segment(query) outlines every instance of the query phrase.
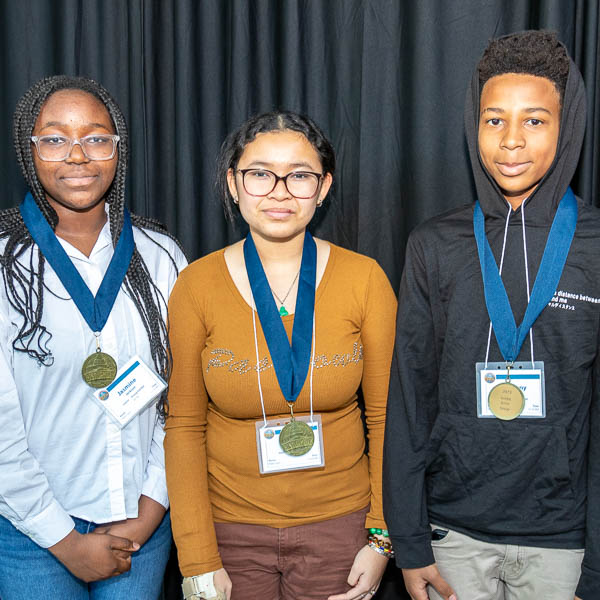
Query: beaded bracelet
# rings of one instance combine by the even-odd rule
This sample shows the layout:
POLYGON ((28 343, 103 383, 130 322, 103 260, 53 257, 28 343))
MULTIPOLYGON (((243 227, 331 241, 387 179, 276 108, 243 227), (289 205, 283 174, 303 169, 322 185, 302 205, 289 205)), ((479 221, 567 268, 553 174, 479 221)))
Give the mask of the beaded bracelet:
POLYGON ((385 538, 389 538, 389 531, 376 528, 369 528, 368 546, 378 553, 387 557, 388 558, 393 558, 395 554, 390 542, 382 540, 375 536, 381 535, 385 538))

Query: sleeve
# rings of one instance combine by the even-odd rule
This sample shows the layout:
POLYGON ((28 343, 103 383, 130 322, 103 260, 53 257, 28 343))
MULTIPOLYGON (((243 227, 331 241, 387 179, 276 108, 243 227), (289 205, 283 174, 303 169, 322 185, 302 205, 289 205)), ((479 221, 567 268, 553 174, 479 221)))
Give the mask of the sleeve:
POLYGON ((437 407, 437 390, 438 368, 435 356, 435 339, 427 273, 422 255, 412 235, 408 242, 405 266, 400 287, 395 346, 390 377, 383 461, 383 497, 384 513, 395 553, 398 568, 419 568, 434 563, 425 489, 426 449, 437 407))
POLYGON ((169 412, 166 423, 165 452, 173 532, 178 551, 180 570, 184 576, 197 575, 219 569, 222 565, 218 551, 208 490, 208 478, 206 444, 207 413, 208 397, 204 382, 201 358, 207 335, 207 328, 202 310, 188 283, 187 271, 176 282, 169 303, 169 335, 173 360, 173 368, 170 379, 169 398, 169 412))
MULTIPOLYGON (((161 420, 157 415, 154 428, 148 462, 144 476, 141 493, 161 504, 167 509, 169 508, 169 502, 165 472, 164 443, 165 432, 161 420)), ((169 272, 168 293, 170 295, 178 275, 187 266, 187 260, 177 245, 171 241, 171 247, 169 251, 175 263, 177 270, 172 264, 169 272)))
POLYGON ((159 503, 167 509, 169 508, 169 500, 167 490, 167 485, 165 472, 164 441, 165 433, 159 416, 157 414, 155 423, 148 461, 144 475, 141 494, 150 498, 159 503))
POLYGON ((370 510, 366 519, 365 527, 387 528, 383 517, 381 487, 383 444, 389 376, 394 340, 394 326, 397 304, 395 295, 386 275, 376 262, 370 274, 361 333, 363 348, 363 375, 361 385, 365 406, 365 411, 369 449, 369 471, 371 490, 371 499, 370 510))
POLYGON ((55 498, 48 481, 38 462, 29 450, 18 392, 12 372, 9 333, 10 327, 5 316, 0 313, 0 514, 7 519, 18 529, 40 546, 46 548, 55 544, 67 536, 74 527, 74 523, 72 519, 55 498))
POLYGON ((594 363, 593 388, 590 422, 590 434, 587 459, 588 471, 587 503, 585 553, 582 564, 580 580, 575 595, 583 600, 594 600, 600 597, 600 540, 598 536, 600 529, 600 504, 597 500, 600 496, 600 354, 594 363))

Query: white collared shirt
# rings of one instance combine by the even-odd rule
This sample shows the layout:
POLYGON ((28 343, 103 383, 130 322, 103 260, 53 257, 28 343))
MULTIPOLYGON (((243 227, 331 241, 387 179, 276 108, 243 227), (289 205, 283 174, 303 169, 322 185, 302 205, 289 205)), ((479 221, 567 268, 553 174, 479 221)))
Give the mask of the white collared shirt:
MULTIPOLYGON (((143 494, 168 507, 163 450, 164 431, 153 404, 120 430, 92 399, 93 389, 82 380, 81 369, 83 361, 96 350, 96 338, 46 260, 44 274, 44 299, 42 323, 51 335, 47 343, 55 361, 50 367, 42 366, 26 354, 14 350, 12 344, 23 321, 22 317, 9 303, 4 285, 0 285, 0 513, 42 547, 49 547, 64 538, 74 526, 72 516, 99 523, 137 517, 139 496, 143 494)), ((122 286, 100 338, 101 349, 114 358, 119 368, 136 353, 154 369, 148 338, 137 309, 122 286)), ((152 278, 167 301, 177 273, 169 257, 149 236, 168 250, 181 271, 187 262, 174 241, 161 234, 141 231, 134 226, 134 240, 152 278)), ((102 230, 89 258, 63 239, 59 241, 93 294, 97 292, 113 254, 108 222, 102 230)), ((37 264, 38 248, 34 246, 33 254, 29 249, 19 260, 21 265, 37 264)))

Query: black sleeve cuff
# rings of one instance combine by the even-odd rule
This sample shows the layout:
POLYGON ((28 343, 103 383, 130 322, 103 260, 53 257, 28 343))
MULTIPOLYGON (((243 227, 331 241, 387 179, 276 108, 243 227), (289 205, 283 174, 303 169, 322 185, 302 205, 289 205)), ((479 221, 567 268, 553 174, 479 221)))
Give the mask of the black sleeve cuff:
POLYGON ((400 568, 420 568, 428 566, 435 563, 433 552, 431 546, 431 535, 428 531, 426 534, 408 538, 399 536, 391 536, 392 545, 395 553, 395 557, 396 565, 400 568))

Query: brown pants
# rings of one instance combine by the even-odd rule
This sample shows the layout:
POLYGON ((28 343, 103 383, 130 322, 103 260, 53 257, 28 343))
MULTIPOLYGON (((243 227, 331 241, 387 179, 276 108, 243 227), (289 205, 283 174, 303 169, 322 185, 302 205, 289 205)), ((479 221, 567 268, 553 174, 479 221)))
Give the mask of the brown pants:
POLYGON ((326 600, 330 595, 343 593, 350 589, 347 579, 356 554, 366 543, 365 517, 367 512, 366 508, 349 515, 317 523, 280 529, 257 525, 215 523, 218 545, 222 560, 233 584, 231 600, 326 600))

